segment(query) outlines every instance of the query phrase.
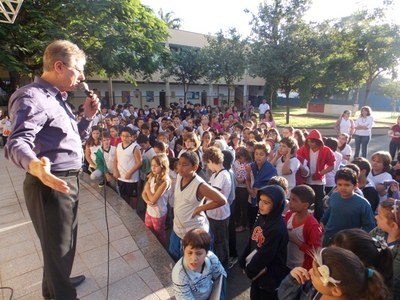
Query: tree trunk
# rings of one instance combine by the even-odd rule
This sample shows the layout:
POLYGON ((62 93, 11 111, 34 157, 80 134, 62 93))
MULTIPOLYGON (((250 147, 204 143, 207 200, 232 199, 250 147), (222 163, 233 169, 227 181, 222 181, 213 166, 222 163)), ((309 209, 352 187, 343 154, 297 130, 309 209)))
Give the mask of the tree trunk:
POLYGON ((289 124, 290 113, 289 100, 289 93, 287 93, 286 96, 286 124, 289 124))
POLYGON ((364 99, 363 106, 367 106, 368 104, 368 100, 369 94, 371 90, 372 83, 372 79, 370 78, 369 77, 366 83, 366 88, 365 95, 364 99))
POLYGON ((231 91, 229 85, 228 87, 228 107, 230 107, 230 93, 231 91))
POLYGON ((115 100, 113 96, 114 96, 113 93, 113 87, 112 78, 110 77, 108 77, 108 87, 109 99, 109 103, 110 107, 115 104, 115 100))

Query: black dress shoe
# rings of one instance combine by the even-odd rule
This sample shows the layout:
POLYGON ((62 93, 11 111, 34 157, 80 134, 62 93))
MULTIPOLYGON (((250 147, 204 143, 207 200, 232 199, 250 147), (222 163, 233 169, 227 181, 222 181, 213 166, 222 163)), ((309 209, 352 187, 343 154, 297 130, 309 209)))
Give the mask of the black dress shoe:
POLYGON ((76 288, 77 287, 87 278, 83 275, 78 275, 80 276, 72 277, 70 279, 71 285, 76 288))

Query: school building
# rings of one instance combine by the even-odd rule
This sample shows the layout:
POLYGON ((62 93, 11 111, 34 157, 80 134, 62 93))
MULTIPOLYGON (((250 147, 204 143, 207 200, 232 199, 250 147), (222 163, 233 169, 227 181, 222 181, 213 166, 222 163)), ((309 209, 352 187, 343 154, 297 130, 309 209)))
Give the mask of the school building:
MULTIPOLYGON (((116 78, 112 79, 112 87, 113 103, 131 103, 135 106, 140 107, 147 105, 150 107, 156 107, 160 105, 167 108, 171 103, 177 103, 179 99, 184 97, 183 85, 171 78, 167 80, 162 79, 160 73, 155 73, 150 81, 145 81, 141 78, 136 78, 137 85, 128 82, 123 78, 116 78)), ((219 84, 208 84, 201 80, 198 84, 190 86, 187 95, 187 100, 194 104, 198 103, 206 105, 217 106, 221 106, 224 102, 228 102, 228 87, 223 82, 219 84)), ((261 78, 254 78, 246 74, 246 70, 243 70, 243 78, 235 84, 235 88, 230 91, 230 103, 240 107, 249 99, 256 99, 263 96, 263 88, 265 80, 261 78)), ((207 43, 207 35, 181 30, 169 29, 169 37, 166 43, 166 47, 174 48, 187 47, 195 47, 199 48, 204 47, 207 43)), ((95 90, 101 100, 105 101, 109 99, 109 85, 111 84, 106 77, 97 76, 87 77, 86 81, 88 82, 90 89, 95 90)), ((77 92, 71 103, 79 104, 84 96, 81 92, 77 92)))

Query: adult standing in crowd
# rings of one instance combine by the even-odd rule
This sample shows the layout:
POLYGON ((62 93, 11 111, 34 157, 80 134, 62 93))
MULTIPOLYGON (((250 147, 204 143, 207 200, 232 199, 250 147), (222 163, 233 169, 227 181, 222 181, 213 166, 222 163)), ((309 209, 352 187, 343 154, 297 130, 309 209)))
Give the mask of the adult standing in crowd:
POLYGON ((367 147, 369 142, 371 138, 372 128, 374 124, 374 120, 371 115, 372 111, 369 106, 363 106, 361 109, 359 118, 355 122, 355 131, 354 135, 355 145, 355 150, 354 157, 359 157, 360 151, 361 147, 361 156, 365 158, 367 157, 367 147))
POLYGON ((9 103, 9 110, 13 129, 5 149, 5 157, 27 171, 23 186, 24 195, 29 213, 36 232, 41 242, 44 266, 42 285, 42 294, 45 299, 70 300, 78 299, 75 287, 85 279, 84 275, 69 279, 75 255, 77 235, 77 220, 79 185, 78 175, 82 165, 83 154, 81 144, 81 139, 88 138, 93 119, 100 106, 99 100, 95 94, 86 98, 83 106, 84 116, 78 124, 75 117, 67 101, 67 92, 75 91, 79 83, 84 80, 84 67, 86 60, 84 52, 76 45, 68 41, 59 40, 53 42, 46 48, 43 59, 43 73, 41 77, 35 77, 34 82, 16 91, 11 97, 9 103))
POLYGON ((397 152, 400 148, 400 115, 397 119, 397 123, 391 127, 388 133, 389 137, 391 138, 389 146, 389 151, 393 160, 394 160, 397 155, 397 152))
POLYGON ((347 141, 349 142, 354 132, 354 122, 350 117, 352 112, 348 110, 344 110, 340 117, 338 119, 335 124, 335 130, 337 134, 337 136, 344 133, 349 135, 350 139, 347 141))
POLYGON ((264 118, 265 112, 270 109, 270 107, 266 100, 267 99, 263 99, 261 104, 259 106, 259 117, 260 121, 264 118))

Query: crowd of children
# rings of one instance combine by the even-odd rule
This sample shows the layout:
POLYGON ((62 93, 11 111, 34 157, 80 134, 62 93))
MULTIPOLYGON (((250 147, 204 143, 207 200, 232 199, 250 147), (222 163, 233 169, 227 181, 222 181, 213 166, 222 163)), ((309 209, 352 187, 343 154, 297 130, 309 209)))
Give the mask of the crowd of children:
MULTIPOLYGON (((400 241, 400 201, 398 197, 397 168, 392 168, 392 157, 387 151, 378 151, 371 156, 371 163, 363 157, 352 157, 348 139, 359 127, 344 114, 336 125, 338 137, 323 137, 318 130, 304 131, 288 126, 278 130, 271 110, 267 109, 259 124, 256 114, 239 114, 235 108, 230 108, 223 115, 220 110, 188 104, 164 110, 147 108, 142 111, 130 105, 111 109, 103 108, 96 121, 91 138, 84 147, 91 179, 99 181, 99 186, 114 185, 122 198, 134 208, 145 210, 145 225, 152 230, 176 262, 172 276, 177 299, 207 299, 211 294, 213 282, 228 276, 226 272, 237 262, 251 280, 251 299, 327 299, 333 297, 344 299, 400 299, 400 259, 397 255, 400 241), (243 253, 236 253, 236 234, 249 230, 249 235, 243 253), (375 247, 377 254, 376 259, 366 259, 361 248, 368 244, 375 247), (170 237, 165 236, 167 222, 173 223, 170 237)), ((225 294, 225 279, 223 279, 222 298, 225 294)))

